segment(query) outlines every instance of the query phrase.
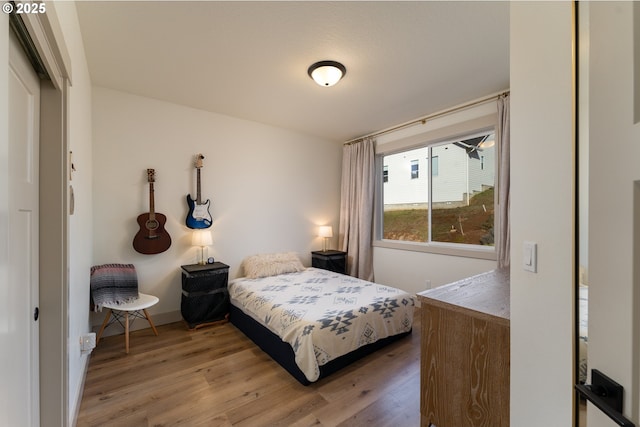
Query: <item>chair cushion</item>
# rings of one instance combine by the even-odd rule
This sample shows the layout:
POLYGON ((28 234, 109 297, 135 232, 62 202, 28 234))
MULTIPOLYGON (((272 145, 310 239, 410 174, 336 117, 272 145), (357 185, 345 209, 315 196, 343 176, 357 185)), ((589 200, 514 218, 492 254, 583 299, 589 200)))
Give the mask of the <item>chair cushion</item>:
POLYGON ((132 301, 138 298, 138 285, 137 274, 135 268, 132 264, 104 264, 91 267, 90 276, 90 288, 91 298, 96 311, 100 311, 102 306, 106 304, 120 304, 132 301))

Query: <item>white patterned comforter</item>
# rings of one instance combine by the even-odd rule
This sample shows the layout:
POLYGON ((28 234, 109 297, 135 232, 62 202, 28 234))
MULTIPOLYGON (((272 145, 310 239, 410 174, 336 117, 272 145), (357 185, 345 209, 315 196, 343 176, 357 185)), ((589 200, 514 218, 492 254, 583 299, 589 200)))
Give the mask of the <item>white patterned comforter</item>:
POLYGON ((319 376, 319 367, 362 346, 390 336, 409 331, 412 326, 415 298, 408 293, 395 288, 316 268, 308 268, 304 271, 257 279, 238 278, 230 282, 229 289, 231 303, 278 335, 282 340, 290 344, 294 350, 296 363, 309 381, 316 381, 319 376))

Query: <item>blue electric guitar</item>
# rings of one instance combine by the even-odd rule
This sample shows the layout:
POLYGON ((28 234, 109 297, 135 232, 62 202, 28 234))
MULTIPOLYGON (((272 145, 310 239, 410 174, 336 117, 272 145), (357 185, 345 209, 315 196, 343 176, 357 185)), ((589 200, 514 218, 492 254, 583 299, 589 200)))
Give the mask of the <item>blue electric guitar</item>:
POLYGON ((201 184, 200 169, 202 169, 204 156, 201 154, 196 154, 195 167, 197 171, 197 196, 194 201, 188 193, 187 197, 187 202, 189 209, 186 219, 186 226, 192 229, 200 229, 209 228, 212 224, 212 218, 210 212, 209 213, 210 200, 208 200, 203 204, 201 200, 201 184))

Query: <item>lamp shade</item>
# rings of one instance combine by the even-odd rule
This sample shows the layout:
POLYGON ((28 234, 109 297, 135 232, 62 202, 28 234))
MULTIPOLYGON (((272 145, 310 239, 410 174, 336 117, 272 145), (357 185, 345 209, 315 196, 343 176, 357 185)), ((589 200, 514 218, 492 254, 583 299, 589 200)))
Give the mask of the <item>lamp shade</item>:
POLYGON ((346 73, 346 69, 345 66, 335 61, 321 61, 311 65, 308 69, 308 74, 318 85, 327 87, 335 85, 346 73))
POLYGON ((192 239, 192 246, 208 246, 212 245, 212 236, 210 230, 198 230, 193 232, 192 239))
POLYGON ((319 227, 318 236, 321 237, 325 238, 329 238, 333 237, 333 233, 332 228, 331 226, 321 226, 319 227))

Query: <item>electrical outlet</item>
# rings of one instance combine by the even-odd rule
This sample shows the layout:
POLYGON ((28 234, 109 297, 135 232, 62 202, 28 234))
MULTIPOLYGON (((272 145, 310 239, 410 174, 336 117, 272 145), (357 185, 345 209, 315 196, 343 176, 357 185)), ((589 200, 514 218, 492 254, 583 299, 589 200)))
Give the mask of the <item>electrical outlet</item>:
POLYGON ((86 352, 90 352, 95 348, 96 344, 96 334, 93 332, 80 336, 80 346, 81 352, 85 353, 86 352))

